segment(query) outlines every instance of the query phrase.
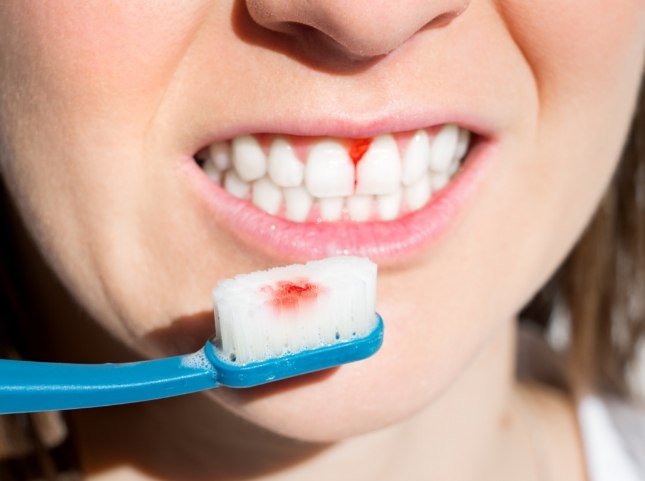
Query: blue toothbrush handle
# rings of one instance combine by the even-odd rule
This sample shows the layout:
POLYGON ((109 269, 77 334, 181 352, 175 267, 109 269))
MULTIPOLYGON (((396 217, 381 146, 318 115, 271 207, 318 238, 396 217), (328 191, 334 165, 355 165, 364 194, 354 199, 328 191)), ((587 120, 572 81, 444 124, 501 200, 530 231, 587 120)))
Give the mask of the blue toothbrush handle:
POLYGON ((151 400, 186 394, 222 386, 241 388, 251 387, 313 372, 366 358, 373 354, 380 348, 383 338, 383 319, 376 313, 376 326, 368 335, 349 340, 263 360, 239 365, 221 358, 215 345, 209 340, 200 351, 193 354, 133 363, 115 364, 75 364, 6 360, 0 360, 0 414, 18 413, 95 407, 151 400))
POLYGON ((164 398, 218 387, 218 372, 207 362, 198 362, 205 359, 201 351, 194 354, 147 361, 119 364, 75 364, 6 360, 0 360, 0 414, 31 412, 103 406, 164 398))

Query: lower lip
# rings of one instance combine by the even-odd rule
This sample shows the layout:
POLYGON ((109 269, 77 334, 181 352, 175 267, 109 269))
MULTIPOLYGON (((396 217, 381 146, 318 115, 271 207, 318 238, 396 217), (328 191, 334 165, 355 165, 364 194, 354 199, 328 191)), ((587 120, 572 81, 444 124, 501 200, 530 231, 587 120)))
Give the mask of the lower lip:
POLYGON ((301 262, 306 260, 337 255, 351 255, 364 256, 383 263, 397 262, 426 249, 446 232, 475 193, 496 148, 496 142, 479 139, 473 146, 458 173, 442 191, 433 197, 427 205, 394 221, 296 223, 267 214, 246 201, 233 197, 209 179, 191 157, 185 160, 185 170, 198 191, 198 196, 207 203, 207 207, 221 226, 228 230, 255 251, 284 262, 301 262))

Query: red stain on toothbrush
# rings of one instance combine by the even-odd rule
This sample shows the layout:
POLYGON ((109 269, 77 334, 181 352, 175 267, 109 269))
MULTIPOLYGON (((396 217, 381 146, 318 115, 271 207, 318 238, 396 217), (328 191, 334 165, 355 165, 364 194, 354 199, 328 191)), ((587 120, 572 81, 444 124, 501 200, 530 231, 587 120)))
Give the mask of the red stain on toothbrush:
POLYGON ((314 302, 323 290, 320 286, 304 278, 285 281, 280 281, 273 286, 265 286, 260 290, 270 295, 269 303, 274 307, 281 310, 285 310, 294 309, 305 304, 314 302))

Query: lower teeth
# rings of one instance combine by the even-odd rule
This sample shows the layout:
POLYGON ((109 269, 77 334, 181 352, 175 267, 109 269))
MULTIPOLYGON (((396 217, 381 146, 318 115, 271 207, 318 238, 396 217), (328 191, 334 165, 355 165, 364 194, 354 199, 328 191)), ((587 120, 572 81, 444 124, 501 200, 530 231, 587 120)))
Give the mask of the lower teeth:
POLYGON ((412 184, 390 194, 368 196, 355 194, 347 197, 315 198, 303 187, 281 188, 274 184, 267 175, 259 180, 251 183, 243 182, 233 168, 223 172, 214 169, 210 161, 196 158, 196 162, 213 182, 234 197, 251 202, 258 208, 272 215, 276 215, 295 222, 326 222, 349 221, 359 222, 374 221, 391 221, 424 207, 436 193, 440 192, 450 181, 459 170, 459 164, 452 168, 450 174, 430 172, 412 184))

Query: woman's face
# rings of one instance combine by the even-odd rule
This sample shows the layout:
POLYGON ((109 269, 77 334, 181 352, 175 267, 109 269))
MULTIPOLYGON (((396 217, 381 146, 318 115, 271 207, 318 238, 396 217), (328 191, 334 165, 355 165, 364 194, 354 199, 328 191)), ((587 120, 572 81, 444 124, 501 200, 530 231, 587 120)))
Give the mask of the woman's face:
POLYGON ((65 285, 94 319, 123 342, 150 357, 198 349, 212 329, 210 291, 217 281, 236 274, 328 254, 365 254, 380 262, 378 309, 387 323, 384 347, 373 359, 344 367, 323 378, 241 392, 219 391, 212 396, 256 423, 291 436, 309 439, 332 439, 370 430, 408 416, 440 396, 500 328, 508 324, 564 257, 590 217, 612 175, 627 130, 641 76, 645 38, 645 4, 639 0, 581 2, 454 0, 391 2, 297 2, 288 0, 123 2, 101 0, 77 2, 15 0, 0 5, 0 117, 1 173, 35 241, 65 285), (366 409, 364 399, 380 399, 366 409))

